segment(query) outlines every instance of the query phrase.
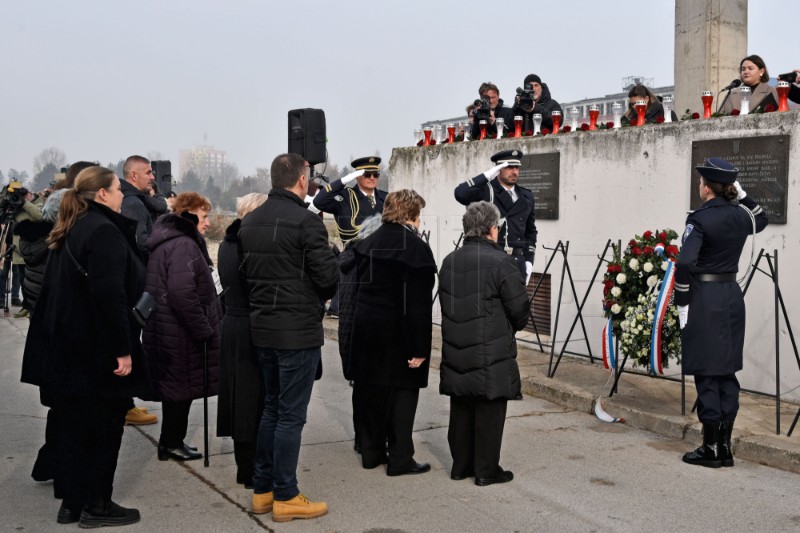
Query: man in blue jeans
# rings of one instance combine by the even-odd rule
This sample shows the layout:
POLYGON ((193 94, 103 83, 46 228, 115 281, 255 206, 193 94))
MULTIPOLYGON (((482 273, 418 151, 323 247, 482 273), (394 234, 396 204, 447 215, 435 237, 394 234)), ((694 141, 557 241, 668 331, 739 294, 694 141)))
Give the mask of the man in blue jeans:
POLYGON ((323 302, 334 294, 338 280, 337 261, 329 245, 327 231, 319 216, 307 209, 304 200, 308 190, 309 164, 296 154, 282 154, 274 160, 271 167, 272 190, 267 201, 243 219, 239 235, 241 244, 242 270, 249 286, 251 339, 261 362, 266 391, 265 406, 259 428, 254 465, 252 511, 257 514, 273 511, 273 521, 282 522, 298 518, 314 518, 327 514, 328 508, 324 502, 311 502, 299 491, 296 474, 302 433, 314 380, 321 362, 323 302))

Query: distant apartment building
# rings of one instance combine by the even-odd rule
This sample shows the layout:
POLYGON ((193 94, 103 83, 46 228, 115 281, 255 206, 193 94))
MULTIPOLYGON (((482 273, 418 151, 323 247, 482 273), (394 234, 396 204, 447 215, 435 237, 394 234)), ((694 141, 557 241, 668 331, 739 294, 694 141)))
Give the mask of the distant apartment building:
POLYGON ((179 150, 179 176, 183 177, 187 171, 192 170, 202 179, 211 176, 218 176, 222 175, 223 167, 227 160, 227 151, 215 149, 213 146, 203 145, 196 145, 189 149, 179 150))

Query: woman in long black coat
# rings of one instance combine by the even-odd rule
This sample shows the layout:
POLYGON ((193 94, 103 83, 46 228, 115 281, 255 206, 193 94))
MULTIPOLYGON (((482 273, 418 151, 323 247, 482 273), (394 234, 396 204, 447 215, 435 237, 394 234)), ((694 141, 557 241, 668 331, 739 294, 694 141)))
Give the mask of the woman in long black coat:
POLYGON ((232 436, 234 443, 234 454, 237 467, 237 483, 242 484, 247 488, 252 488, 253 464, 257 434, 264 407, 264 384, 260 364, 253 348, 250 335, 248 286, 240 269, 239 241, 238 232, 244 217, 267 200, 267 195, 262 193, 251 193, 237 199, 237 219, 228 227, 223 241, 219 246, 217 263, 223 292, 224 313, 221 336, 219 390, 217 418, 217 437, 232 436))
POLYGON ((355 312, 351 354, 355 383, 364 385, 363 404, 365 409, 360 418, 361 428, 359 434, 363 467, 372 468, 388 462, 387 474, 391 476, 422 473, 430 470, 430 465, 415 463, 412 435, 413 426, 420 388, 427 387, 432 328, 432 290, 435 282, 436 264, 431 250, 418 234, 421 208, 426 204, 420 195, 410 190, 401 190, 389 194, 386 199, 382 217, 383 224, 376 232, 353 247, 357 258, 360 284, 355 312), (388 440, 388 458, 385 452, 388 440))
POLYGON ((158 449, 158 460, 198 460, 202 455, 184 443, 187 432, 189 411, 193 400, 204 397, 204 356, 208 361, 208 396, 215 396, 218 391, 219 335, 222 312, 212 272, 212 262, 209 256, 203 234, 209 225, 208 214, 212 206, 207 199, 193 192, 179 194, 174 203, 175 213, 163 215, 157 221, 147 242, 150 255, 147 266, 145 289, 155 297, 159 305, 144 331, 143 342, 150 366, 156 400, 161 401, 163 410, 162 425, 158 449))
POLYGON ((113 483, 127 406, 131 396, 146 396, 148 392, 148 375, 139 340, 140 330, 130 314, 144 287, 144 266, 135 241, 136 223, 119 214, 122 198, 119 180, 110 169, 91 167, 80 172, 74 188, 65 192, 57 221, 49 239, 51 251, 40 295, 27 337, 21 381, 36 385, 54 395, 60 413, 56 419, 57 463, 54 483, 56 493, 64 498, 56 520, 60 523, 80 522, 83 527, 137 523, 140 517, 137 509, 125 509, 112 501, 113 483))

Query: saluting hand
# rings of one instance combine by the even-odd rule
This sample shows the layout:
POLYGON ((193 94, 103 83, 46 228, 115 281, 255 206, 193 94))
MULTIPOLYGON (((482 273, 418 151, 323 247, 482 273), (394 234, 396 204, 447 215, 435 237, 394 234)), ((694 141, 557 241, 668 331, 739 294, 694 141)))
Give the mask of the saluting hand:
POLYGON ((508 166, 508 162, 506 161, 488 170, 483 173, 485 177, 489 180, 493 179, 499 175, 500 171, 508 166))
POLYGON ((117 357, 118 365, 118 369, 114 370, 114 374, 120 376, 127 376, 131 374, 132 368, 132 362, 130 354, 125 356, 117 357))
POLYGON ((363 170, 358 170, 351 173, 342 178, 341 179, 342 184, 345 185, 353 181, 358 177, 362 176, 364 174, 364 170, 362 169, 363 170))

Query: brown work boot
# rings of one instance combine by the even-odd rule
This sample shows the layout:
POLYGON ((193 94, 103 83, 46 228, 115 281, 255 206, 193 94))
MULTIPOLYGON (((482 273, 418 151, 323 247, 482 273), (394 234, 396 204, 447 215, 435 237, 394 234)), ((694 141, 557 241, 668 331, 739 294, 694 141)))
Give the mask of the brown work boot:
POLYGON ((273 510, 273 522, 285 522, 297 518, 307 519, 319 517, 327 514, 328 510, 327 504, 323 502, 311 502, 302 494, 298 494, 297 496, 287 501, 283 501, 275 500, 273 510))
POLYGON ((146 425, 155 424, 158 420, 156 415, 147 413, 147 411, 139 407, 135 407, 127 411, 125 418, 125 425, 146 425))
POLYGON ((273 510, 274 498, 274 492, 272 491, 261 494, 253 493, 251 504, 252 512, 255 514, 263 514, 271 512, 273 510))

